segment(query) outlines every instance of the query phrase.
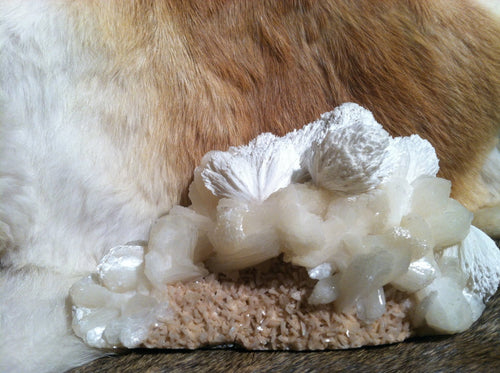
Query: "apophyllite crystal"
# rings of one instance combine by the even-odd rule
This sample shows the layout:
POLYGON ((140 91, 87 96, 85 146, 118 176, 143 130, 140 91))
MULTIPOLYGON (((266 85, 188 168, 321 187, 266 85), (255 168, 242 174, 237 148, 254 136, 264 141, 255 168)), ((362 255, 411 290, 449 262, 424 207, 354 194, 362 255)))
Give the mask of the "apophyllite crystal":
POLYGON ((311 278, 318 281, 307 301, 314 305, 333 303, 338 312, 355 313, 359 319, 369 323, 384 314, 386 305, 384 286, 390 285, 411 295, 413 327, 444 333, 453 333, 465 330, 479 317, 488 298, 496 291, 500 278, 500 254, 494 242, 471 224, 472 214, 458 202, 450 198, 451 182, 436 177, 439 167, 433 147, 419 136, 392 138, 375 120, 369 111, 349 102, 322 116, 319 120, 283 137, 264 133, 246 145, 207 153, 195 171, 190 193, 192 204, 189 208, 176 207, 152 226, 148 245, 127 245, 114 248, 104 257, 95 274, 75 284, 71 290, 74 307, 74 330, 88 343, 97 347, 138 346, 144 338, 156 312, 168 315, 168 305, 155 297, 155 291, 173 282, 200 278, 210 272, 234 272, 282 255, 283 260, 306 268, 311 278))

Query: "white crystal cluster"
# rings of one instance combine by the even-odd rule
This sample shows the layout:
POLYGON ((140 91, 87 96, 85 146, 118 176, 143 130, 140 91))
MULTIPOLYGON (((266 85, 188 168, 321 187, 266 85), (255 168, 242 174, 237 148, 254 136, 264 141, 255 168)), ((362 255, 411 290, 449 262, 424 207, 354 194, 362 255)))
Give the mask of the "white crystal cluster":
MULTIPOLYGON (((126 319, 134 317, 127 307, 137 307, 136 296, 148 297, 148 288, 160 288, 170 282, 187 280, 203 276, 207 271, 230 272, 248 267, 283 254, 284 260, 306 268, 311 278, 318 280, 308 300, 313 304, 334 303, 339 312, 356 312, 360 319, 371 323, 385 312, 384 286, 388 284, 412 295, 414 327, 429 328, 440 333, 454 333, 465 330, 481 315, 485 303, 495 292, 500 281, 500 253, 493 241, 481 231, 471 225, 472 214, 450 196, 451 183, 436 176, 439 166, 433 146, 418 136, 392 138, 366 109, 349 102, 324 115, 320 119, 281 138, 265 132, 245 146, 230 148, 227 152, 215 151, 207 153, 195 171, 189 194, 192 204, 189 208, 177 206, 152 226, 148 249, 126 253, 121 260, 115 248, 99 267, 98 274, 77 284, 72 290, 75 313, 74 327, 78 334, 98 345, 105 339, 107 346, 129 345, 126 319), (99 324, 99 330, 90 328, 99 324)), ((145 303, 154 309, 158 302, 149 297, 145 303)), ((141 318, 147 311, 140 309, 141 318)))
POLYGON ((73 303, 73 331, 90 346, 99 348, 124 347, 131 348, 138 347, 148 335, 150 326, 155 322, 157 317, 168 310, 168 303, 160 302, 154 297, 150 295, 151 285, 144 274, 144 246, 138 243, 114 247, 101 261, 95 273, 75 283, 70 290, 70 296, 73 303))

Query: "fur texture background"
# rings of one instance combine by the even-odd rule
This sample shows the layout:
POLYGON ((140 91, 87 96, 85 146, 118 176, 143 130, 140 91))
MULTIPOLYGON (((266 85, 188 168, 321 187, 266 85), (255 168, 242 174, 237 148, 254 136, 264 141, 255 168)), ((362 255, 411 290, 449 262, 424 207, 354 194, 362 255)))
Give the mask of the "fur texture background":
POLYGON ((0 371, 61 371, 103 354, 86 347, 70 333, 66 293, 72 282, 93 270, 106 249, 129 241, 146 239, 151 222, 179 201, 187 203, 186 192, 194 166, 206 151, 245 143, 263 130, 280 134, 303 125, 342 102, 353 101, 369 108, 393 135, 420 134, 434 144, 441 161, 441 175, 452 180, 454 196, 473 209, 498 202, 479 176, 483 163, 496 142, 500 121, 500 24, 469 1, 311 1, 124 1, 0 0, 0 371))

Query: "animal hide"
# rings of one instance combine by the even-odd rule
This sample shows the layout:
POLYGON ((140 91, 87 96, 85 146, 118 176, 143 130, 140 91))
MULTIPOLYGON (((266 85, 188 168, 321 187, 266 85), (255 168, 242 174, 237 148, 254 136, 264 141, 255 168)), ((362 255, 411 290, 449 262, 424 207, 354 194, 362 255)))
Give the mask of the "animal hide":
POLYGON ((187 189, 195 166, 206 151, 242 144, 266 130, 280 135, 309 122, 342 102, 355 102, 369 109, 394 137, 417 133, 432 143, 440 160, 441 176, 453 181, 453 196, 471 209, 498 205, 498 192, 479 175, 496 142, 500 123, 500 25, 497 19, 472 2, 423 0, 399 1, 284 1, 123 1, 1 0, 0 7, 0 371, 62 371, 105 354, 85 346, 71 331, 67 295, 70 285, 93 270, 109 247, 135 240, 146 240, 151 223, 177 203, 187 203, 187 189))

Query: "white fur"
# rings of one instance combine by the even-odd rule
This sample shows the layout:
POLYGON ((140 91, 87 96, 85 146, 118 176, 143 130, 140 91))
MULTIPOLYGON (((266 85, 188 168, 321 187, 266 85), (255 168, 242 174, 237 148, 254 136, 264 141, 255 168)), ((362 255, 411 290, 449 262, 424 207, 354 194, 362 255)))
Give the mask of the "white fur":
POLYGON ((496 146, 497 147, 493 148, 486 161, 481 172, 481 178, 483 182, 488 190, 489 195, 489 199, 486 203, 487 207, 488 206, 500 205, 500 140, 496 146))
POLYGON ((149 198, 134 181, 138 177, 128 166, 130 160, 126 158, 128 144, 124 138, 123 148, 114 144, 106 130, 106 101, 122 99, 98 84, 99 74, 105 74, 106 64, 105 58, 84 51, 82 38, 71 26, 71 18, 57 2, 19 0, 0 3, 0 152, 0 258, 2 267, 0 289, 0 372, 60 371, 92 359, 103 353, 91 350, 72 334, 68 325, 67 292, 70 285, 95 267, 105 251, 116 244, 145 239, 152 221, 170 206, 167 198, 159 205, 153 199, 161 199, 161 192, 157 190, 155 198, 149 198))
POLYGON ((82 341, 71 333, 71 311, 66 302, 68 289, 79 277, 56 273, 47 270, 36 268, 26 268, 22 270, 4 272, 0 289, 0 298, 2 303, 0 307, 2 327, 1 331, 2 339, 0 343, 0 372, 59 372, 87 362, 103 355, 103 351, 94 350, 84 345, 82 341))
POLYGON ((500 141, 494 149, 493 149, 485 163, 481 172, 481 179, 487 191, 488 195, 485 206, 477 211, 475 213, 473 224, 489 235, 496 238, 500 238, 500 141))
POLYGON ((500 18, 500 0, 476 0, 479 4, 496 16, 500 18))

